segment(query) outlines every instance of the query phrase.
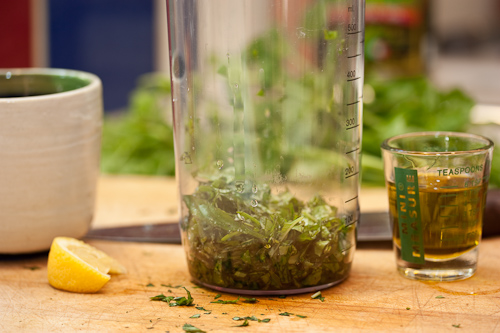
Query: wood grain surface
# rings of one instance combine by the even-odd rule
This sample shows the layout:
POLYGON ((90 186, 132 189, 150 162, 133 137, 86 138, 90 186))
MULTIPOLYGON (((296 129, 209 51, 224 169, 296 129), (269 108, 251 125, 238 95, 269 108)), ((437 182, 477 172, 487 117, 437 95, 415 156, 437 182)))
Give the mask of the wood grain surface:
MULTIPOLYGON (((34 331, 39 332, 62 331, 140 331, 183 332, 182 325, 188 323, 208 332, 330 332, 380 331, 443 332, 500 332, 500 237, 485 239, 481 245, 478 271, 475 276, 465 281, 442 283, 426 283, 409 280, 397 274, 393 250, 385 243, 361 243, 362 248, 357 249, 350 277, 341 284, 323 291, 324 302, 311 298, 311 293, 285 297, 258 297, 259 303, 211 304, 218 292, 199 287, 192 283, 187 269, 183 248, 179 245, 116 242, 87 240, 91 244, 106 252, 124 264, 128 270, 127 275, 115 276, 97 294, 76 294, 53 289, 47 282, 47 253, 19 256, 0 256, 0 332, 34 331), (169 307, 166 303, 150 301, 149 297, 161 294, 185 297, 184 289, 166 286, 186 286, 193 296, 195 304, 209 310, 203 311, 192 307, 169 307), (269 323, 250 321, 248 327, 235 327, 243 322, 232 320, 236 317, 255 316, 260 319, 269 318, 269 323), (279 315, 285 312, 306 316, 306 318, 279 315), (198 313, 201 318, 189 318, 198 313)), ((164 222, 165 218, 176 217, 176 204, 175 182, 171 179, 162 179, 138 177, 106 177, 100 180, 95 226, 102 227, 158 222, 164 222)), ((371 204, 375 207, 384 206, 375 200, 386 199, 375 191, 371 204)), ((235 300, 238 295, 222 294, 221 300, 235 300)))
POLYGON ((165 177, 139 176, 126 176, 102 175, 99 179, 97 189, 97 195, 95 213, 95 217, 93 223, 93 228, 128 226, 132 225, 162 223, 166 221, 178 221, 178 196, 175 178, 165 177))
MULTIPOLYGON (((477 274, 468 280, 449 283, 425 283, 405 279, 396 272, 392 250, 383 248, 366 248, 357 250, 351 275, 346 281, 339 285, 323 291, 324 303, 308 294, 285 297, 258 297, 258 304, 211 304, 217 292, 198 287, 190 281, 182 247, 178 245, 170 245, 88 241, 93 245, 115 257, 127 267, 128 274, 114 277, 97 294, 75 294, 54 289, 47 284, 46 254, 17 257, 0 257, 0 332, 25 330, 30 331, 134 331, 150 329, 156 331, 183 332, 182 327, 186 322, 208 332, 307 332, 368 330, 373 331, 455 331, 458 324, 461 331, 500 332, 500 237, 483 241, 480 251, 480 262, 477 274), (201 311, 193 307, 169 307, 166 303, 150 301, 149 297, 162 293, 166 295, 185 296, 185 291, 176 285, 186 286, 192 293, 195 305, 204 307, 208 311, 201 311), (248 327, 235 327, 243 322, 231 320, 236 316, 244 317, 253 315, 260 319, 269 318, 269 323, 250 321, 248 327), (308 318, 278 315, 284 312, 302 315, 308 318), (195 314, 201 314, 200 318, 189 318, 195 314)), ((235 300, 238 295, 222 294, 221 300, 235 300)))

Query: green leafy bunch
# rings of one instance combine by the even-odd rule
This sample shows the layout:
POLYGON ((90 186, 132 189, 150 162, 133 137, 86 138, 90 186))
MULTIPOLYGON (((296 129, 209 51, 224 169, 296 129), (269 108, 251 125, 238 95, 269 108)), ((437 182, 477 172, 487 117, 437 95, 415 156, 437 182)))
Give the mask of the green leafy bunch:
POLYGON ((405 78, 384 81, 371 79, 367 81, 368 89, 373 89, 374 99, 369 103, 364 104, 363 120, 362 163, 362 182, 380 185, 384 185, 383 165, 380 148, 381 143, 386 139, 395 135, 412 132, 425 131, 456 131, 463 132, 467 130, 470 123, 470 110, 475 103, 460 90, 442 91, 438 89, 426 78, 405 78))
POLYGON ((110 114, 105 117, 103 129, 101 157, 101 169, 103 173, 118 174, 171 175, 175 174, 175 164, 173 142, 173 130, 167 121, 170 102, 170 81, 165 75, 144 75, 132 94, 127 112, 118 115, 110 114))

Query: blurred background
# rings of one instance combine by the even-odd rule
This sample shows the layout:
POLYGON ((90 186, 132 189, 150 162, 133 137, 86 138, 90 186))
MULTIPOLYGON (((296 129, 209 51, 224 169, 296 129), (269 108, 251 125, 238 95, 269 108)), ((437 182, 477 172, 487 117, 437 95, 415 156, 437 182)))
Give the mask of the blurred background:
MULTIPOLYGON (((478 131, 497 140, 500 115, 500 0, 366 0, 365 84, 364 105, 363 180, 368 183, 383 184, 378 148, 382 139, 390 135, 412 130, 428 130, 439 129, 478 131)), ((126 173, 170 175, 174 173, 172 139, 172 133, 168 120, 170 101, 169 65, 165 0, 15 0, 0 0, 0 44, 0 67, 53 67, 83 70, 97 74, 103 81, 106 118, 104 130, 102 171, 108 173, 126 173)), ((500 176, 492 176, 493 184, 500 184, 500 176)))
POLYGON ((51 67, 77 69, 92 72, 98 75, 103 80, 105 110, 109 112, 126 108, 131 91, 135 88, 138 77, 145 73, 166 69, 168 65, 168 51, 161 48, 167 45, 165 1, 147 0, 110 0, 106 1, 84 0, 67 1, 63 0, 0 0, 0 11, 3 17, 0 21, 0 41, 3 46, 0 50, 0 67, 51 67))

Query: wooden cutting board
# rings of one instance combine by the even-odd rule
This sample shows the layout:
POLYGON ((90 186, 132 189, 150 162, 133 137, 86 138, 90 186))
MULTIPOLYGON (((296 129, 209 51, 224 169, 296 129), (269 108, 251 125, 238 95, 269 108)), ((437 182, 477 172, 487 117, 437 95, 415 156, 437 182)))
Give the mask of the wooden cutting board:
MULTIPOLYGON (((183 332, 182 327, 186 322, 208 332, 293 332, 352 331, 364 330, 375 331, 416 331, 485 332, 500 331, 500 238, 489 238, 482 243, 480 251, 480 265, 476 275, 466 281, 447 283, 425 283, 408 280, 397 274, 392 249, 382 247, 357 249, 351 276, 344 282, 323 292, 324 302, 310 297, 311 293, 284 297, 258 297, 259 302, 255 304, 211 304, 218 292, 198 287, 190 281, 182 247, 177 245, 148 244, 94 241, 88 242, 120 260, 129 269, 126 275, 116 276, 97 294, 76 294, 53 289, 47 284, 46 254, 17 257, 0 257, 0 331, 71 331, 75 330, 94 331, 140 331, 183 332), (176 285, 186 286, 192 293, 195 304, 207 310, 199 310, 194 307, 168 307, 167 303, 150 301, 149 297, 162 293, 166 295, 185 296, 185 291, 176 285), (250 321, 248 327, 235 327, 243 322, 231 320, 235 317, 255 316, 260 319, 269 318, 269 323, 250 321), (295 315, 283 316, 284 311, 308 317, 301 318, 295 315), (200 313, 200 318, 189 317, 200 313)), ((220 300, 233 300, 238 296, 223 293, 220 300)))

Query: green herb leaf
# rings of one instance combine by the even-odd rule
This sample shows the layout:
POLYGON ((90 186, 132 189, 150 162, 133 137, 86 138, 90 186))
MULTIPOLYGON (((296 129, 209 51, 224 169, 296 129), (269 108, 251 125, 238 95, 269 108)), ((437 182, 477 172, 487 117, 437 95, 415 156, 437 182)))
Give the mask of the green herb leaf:
POLYGON ((249 298, 243 297, 243 301, 241 302, 248 303, 255 303, 260 302, 255 298, 249 298))
POLYGON ((284 316, 289 316, 293 315, 293 313, 285 312, 281 313, 279 313, 279 315, 284 316))
POLYGON ((410 310, 411 308, 410 307, 406 307, 406 310, 410 310))
POLYGON ((441 299, 446 298, 444 296, 440 295, 439 295, 434 298, 439 299, 441 299))
POLYGON ((145 286, 147 287, 154 287, 154 284, 150 283, 145 286))
POLYGON ((452 326, 456 328, 460 328, 461 326, 461 324, 452 324, 452 326))
POLYGON ((226 301, 222 300, 212 301, 209 303, 222 304, 236 304, 239 300, 240 298, 239 297, 235 300, 228 300, 226 301))
POLYGON ((171 288, 180 288, 183 286, 181 285, 175 285, 175 286, 171 284, 161 284, 161 286, 171 288))
POLYGON ((227 78, 228 76, 228 71, 227 66, 221 66, 217 71, 217 73, 227 78))
POLYGON ((200 318, 201 314, 195 314, 189 317, 190 318, 200 318))
POLYGON ((324 33, 324 39, 327 40, 332 40, 337 38, 338 34, 338 32, 334 30, 326 30, 325 28, 324 33))
POLYGON ((191 295, 191 294, 187 288, 183 287, 186 290, 188 297, 182 297, 166 296, 162 294, 156 296, 150 297, 150 300, 155 301, 160 301, 167 302, 171 307, 174 306, 191 306, 194 300, 191 295))
POLYGON ((177 297, 173 299, 177 302, 173 305, 169 304, 169 305, 174 306, 191 306, 194 300, 191 295, 191 294, 187 288, 183 287, 186 290, 188 297, 177 297))
POLYGON ((217 299, 221 297, 222 295, 221 294, 217 294, 214 298, 215 299, 217 299))
POLYGON ((242 327, 249 326, 249 323, 247 319, 245 319, 243 323, 239 325, 236 325, 236 327, 242 327))
POLYGON ((199 306, 196 306, 195 308, 201 311, 210 311, 212 310, 208 310, 203 307, 199 306))
POLYGON ((200 329, 190 324, 186 323, 185 323, 182 328, 185 332, 205 333, 206 331, 200 329))
MULTIPOLYGON (((259 322, 264 321, 259 319, 257 317, 253 316, 240 317, 236 316, 236 317, 231 318, 236 321, 241 320, 246 320, 257 321, 259 322)), ((269 319, 269 320, 263 322, 267 322, 271 320, 269 319)))
POLYGON ((150 300, 155 301, 160 301, 169 302, 175 298, 172 296, 166 296, 163 294, 161 294, 156 296, 150 297, 150 300))
MULTIPOLYGON (((226 288, 253 289, 264 290, 294 288, 301 286, 313 286, 339 279, 347 274, 350 265, 344 258, 352 247, 351 241, 354 237, 354 226, 347 226, 343 220, 337 217, 337 209, 318 196, 307 202, 302 202, 286 191, 276 195, 272 193, 268 185, 260 183, 255 190, 239 193, 236 189, 238 185, 233 175, 234 170, 228 167, 224 169, 228 176, 204 174, 205 181, 201 183, 192 195, 185 195, 183 199, 189 211, 189 216, 181 226, 186 232, 191 255, 187 263, 195 279, 226 288), (224 253, 225 255, 214 258, 213 253, 224 253), (255 208, 251 204, 253 199, 259 203, 255 208)), ((216 302, 222 304, 229 304, 226 302, 216 302)))
POLYGON ((297 313, 296 317, 303 318, 307 318, 307 316, 303 315, 298 315, 297 313))

